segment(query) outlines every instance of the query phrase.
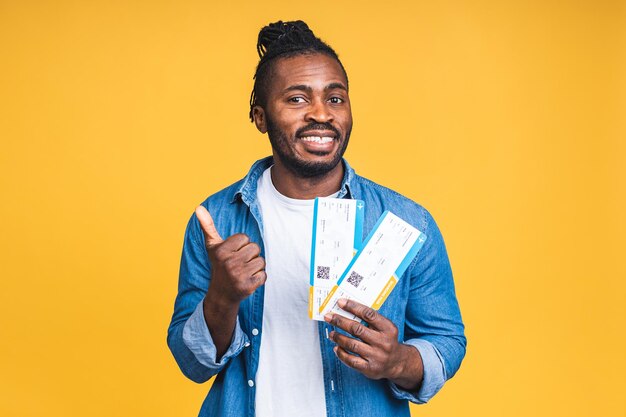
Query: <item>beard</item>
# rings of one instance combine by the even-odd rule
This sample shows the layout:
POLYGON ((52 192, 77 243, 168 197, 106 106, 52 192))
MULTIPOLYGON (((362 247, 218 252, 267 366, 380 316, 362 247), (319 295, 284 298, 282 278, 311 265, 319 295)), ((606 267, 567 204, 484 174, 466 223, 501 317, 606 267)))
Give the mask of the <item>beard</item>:
MULTIPOLYGON (((286 133, 277 127, 266 113, 266 121, 267 131, 270 142, 275 154, 285 167, 294 175, 301 178, 308 178, 323 177, 335 168, 341 161, 348 144, 352 126, 347 131, 343 141, 330 161, 309 161, 303 160, 293 153, 292 148, 289 143, 290 140, 286 133)), ((317 129, 330 130, 336 133, 337 138, 341 137, 338 131, 333 125, 325 123, 312 123, 298 130, 300 132, 317 129)), ((311 152, 319 156, 325 156, 327 152, 311 152)), ((298 137, 298 132, 295 136, 298 137)))

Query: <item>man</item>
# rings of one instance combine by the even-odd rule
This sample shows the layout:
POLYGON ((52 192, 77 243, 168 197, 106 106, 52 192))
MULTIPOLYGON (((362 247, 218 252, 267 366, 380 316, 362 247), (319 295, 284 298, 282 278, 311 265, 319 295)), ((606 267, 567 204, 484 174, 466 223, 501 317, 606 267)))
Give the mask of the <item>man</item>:
POLYGON ((316 37, 304 22, 278 22, 262 28, 257 46, 261 58, 255 76, 250 115, 259 132, 268 134, 272 147, 272 156, 256 162, 245 178, 208 198, 194 213, 186 230, 180 273, 179 290, 167 341, 184 375, 201 384, 217 374, 199 416, 409 416, 408 401, 426 403, 458 369, 465 353, 466 341, 444 243, 435 222, 424 208, 396 193, 359 176, 342 158, 350 137, 352 123, 347 74, 333 49, 316 37), (367 325, 331 313, 322 323, 308 319, 309 266, 314 198, 324 196, 358 199, 365 201, 364 233, 368 234, 381 214, 388 208, 429 237, 378 313, 352 300, 339 305, 362 319, 367 325))

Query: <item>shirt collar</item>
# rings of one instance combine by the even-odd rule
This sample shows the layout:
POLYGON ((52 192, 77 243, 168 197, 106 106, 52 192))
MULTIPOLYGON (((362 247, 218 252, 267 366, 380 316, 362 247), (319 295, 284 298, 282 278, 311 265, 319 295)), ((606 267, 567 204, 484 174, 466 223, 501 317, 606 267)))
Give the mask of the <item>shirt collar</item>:
MULTIPOLYGON (((247 174, 234 194, 231 202, 233 203, 240 199, 249 206, 256 198, 257 184, 259 178, 263 173, 267 169, 273 164, 273 157, 269 156, 255 162, 252 166, 247 174)), ((342 157, 342 162, 344 165, 344 175, 340 189, 337 198, 354 198, 351 186, 356 174, 346 160, 342 157)))

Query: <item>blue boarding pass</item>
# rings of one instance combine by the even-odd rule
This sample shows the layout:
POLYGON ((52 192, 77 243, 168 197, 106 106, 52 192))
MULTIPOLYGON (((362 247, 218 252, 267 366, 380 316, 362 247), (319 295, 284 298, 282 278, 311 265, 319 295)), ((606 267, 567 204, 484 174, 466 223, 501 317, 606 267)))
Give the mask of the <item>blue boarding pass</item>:
POLYGON ((367 238, 363 246, 353 258, 320 307, 320 316, 333 312, 354 320, 361 320, 355 316, 341 309, 336 303, 340 298, 351 299, 378 310, 382 305, 419 251, 426 240, 426 235, 408 223, 389 211, 385 211, 380 218, 367 238))
POLYGON ((361 246, 363 233, 364 203, 360 200, 329 198, 315 198, 310 271, 309 317, 314 320, 323 321, 323 315, 320 315, 320 308, 323 302, 361 246))

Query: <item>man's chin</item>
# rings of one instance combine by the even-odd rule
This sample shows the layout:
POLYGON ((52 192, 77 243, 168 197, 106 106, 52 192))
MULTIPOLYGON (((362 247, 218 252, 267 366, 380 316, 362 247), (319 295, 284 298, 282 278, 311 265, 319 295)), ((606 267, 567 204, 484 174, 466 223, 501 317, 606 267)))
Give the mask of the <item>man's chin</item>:
MULTIPOLYGON (((337 165, 341 163, 341 156, 336 156, 330 160, 322 159, 318 159, 314 158, 310 160, 280 157, 281 161, 284 166, 295 175, 304 178, 311 178, 324 176, 337 167, 337 165)), ((320 156, 328 156, 327 152, 326 154, 320 156)))

